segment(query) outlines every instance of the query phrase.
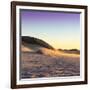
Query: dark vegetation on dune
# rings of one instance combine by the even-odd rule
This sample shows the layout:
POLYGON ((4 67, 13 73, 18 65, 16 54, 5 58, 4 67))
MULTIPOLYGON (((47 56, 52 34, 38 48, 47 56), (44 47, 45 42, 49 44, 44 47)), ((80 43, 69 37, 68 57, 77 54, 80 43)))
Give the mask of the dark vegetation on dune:
POLYGON ((53 49, 51 50, 55 49, 50 45, 44 41, 43 40, 32 37, 28 36, 22 36, 21 38, 23 43, 32 44, 40 45, 40 46, 50 49, 53 49))
POLYGON ((67 53, 71 53, 80 54, 80 50, 76 49, 58 49, 59 51, 63 51, 67 53))
MULTIPOLYGON (((26 36, 21 36, 22 45, 26 46, 26 47, 30 48, 30 44, 37 45, 38 45, 45 48, 55 50, 51 45, 44 41, 40 39, 34 37, 26 36)), ((58 49, 58 51, 62 51, 66 53, 75 54, 80 54, 80 50, 76 49, 58 49)), ((40 50, 39 49, 36 53, 42 54, 42 51, 40 50)), ((36 46, 35 45, 35 47, 36 47, 36 46)))

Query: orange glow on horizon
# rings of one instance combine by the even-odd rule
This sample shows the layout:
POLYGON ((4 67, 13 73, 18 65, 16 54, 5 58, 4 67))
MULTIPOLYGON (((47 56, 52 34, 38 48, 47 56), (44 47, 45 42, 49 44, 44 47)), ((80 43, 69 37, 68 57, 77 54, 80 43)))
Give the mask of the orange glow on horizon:
POLYGON ((60 43, 60 40, 56 40, 54 39, 52 40, 44 38, 45 41, 56 49, 76 49, 80 50, 80 44, 79 40, 71 41, 61 41, 60 43))

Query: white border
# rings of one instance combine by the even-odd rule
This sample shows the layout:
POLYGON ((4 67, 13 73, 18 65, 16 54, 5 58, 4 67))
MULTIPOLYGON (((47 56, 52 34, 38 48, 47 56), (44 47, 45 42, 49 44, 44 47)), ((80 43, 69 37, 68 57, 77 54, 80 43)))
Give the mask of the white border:
POLYGON ((85 73, 84 68, 85 67, 84 64, 85 60, 84 59, 84 51, 85 53, 84 48, 84 9, 75 9, 71 8, 73 9, 65 8, 55 8, 51 7, 53 8, 49 7, 50 8, 46 7, 39 7, 33 6, 35 7, 31 6, 16 6, 16 57, 17 55, 16 60, 16 66, 17 64, 16 69, 17 73, 16 71, 17 75, 16 76, 16 81, 17 85, 28 84, 33 84, 42 83, 46 83, 61 82, 71 82, 80 81, 84 81, 84 71, 85 73), (20 48, 19 45, 20 45, 19 41, 20 42, 19 38, 20 32, 19 27, 20 29, 19 20, 20 20, 19 17, 19 13, 20 9, 31 9, 35 10, 33 9, 38 10, 43 10, 58 11, 62 11, 77 12, 81 12, 80 21, 81 21, 80 32, 81 36, 80 34, 81 38, 81 43, 79 44, 81 44, 80 48, 81 46, 80 51, 81 51, 80 58, 80 76, 76 76, 64 77, 56 77, 44 78, 30 79, 25 79, 19 80, 20 72, 19 74, 20 70, 19 72, 20 68, 19 66, 20 64, 20 59, 19 61, 20 55, 19 57, 20 53, 20 50, 19 52, 20 48), (83 55, 83 59, 82 57, 83 55))

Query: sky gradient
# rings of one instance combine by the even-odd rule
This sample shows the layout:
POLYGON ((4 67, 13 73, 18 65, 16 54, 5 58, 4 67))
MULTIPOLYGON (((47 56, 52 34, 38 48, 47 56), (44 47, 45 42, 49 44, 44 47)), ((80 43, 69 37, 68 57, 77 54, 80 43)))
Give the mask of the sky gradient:
POLYGON ((54 47, 54 48, 59 49, 59 48, 66 49, 72 49, 77 48, 75 49, 80 49, 80 14, 78 13, 74 13, 66 12, 68 13, 62 12, 56 12, 44 11, 28 10, 22 10, 20 11, 21 19, 21 35, 24 36, 30 36, 35 37, 41 39, 45 41, 54 47))

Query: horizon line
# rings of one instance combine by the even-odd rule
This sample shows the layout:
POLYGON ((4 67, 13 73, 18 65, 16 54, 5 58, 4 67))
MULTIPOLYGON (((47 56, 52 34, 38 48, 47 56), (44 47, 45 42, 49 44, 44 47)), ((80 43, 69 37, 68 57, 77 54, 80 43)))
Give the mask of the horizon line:
MULTIPOLYGON (((57 49, 66 50, 70 50, 75 49, 80 51, 80 49, 76 48, 56 48, 44 40, 36 37, 23 35, 23 36, 35 38, 42 40, 48 44, 53 47, 53 48, 59 50, 57 49)), ((22 36, 21 35, 21 37, 22 37, 22 36)))

